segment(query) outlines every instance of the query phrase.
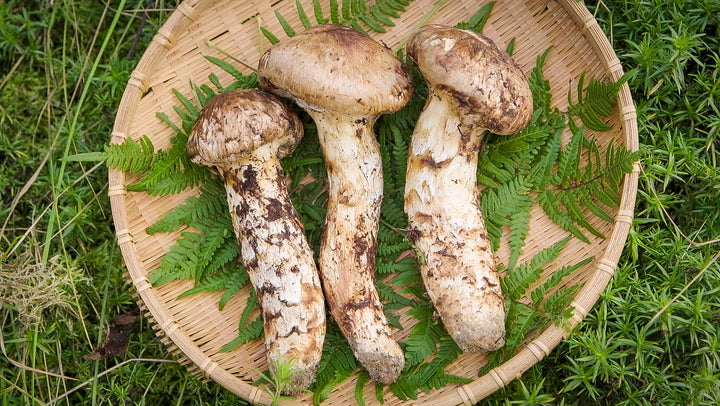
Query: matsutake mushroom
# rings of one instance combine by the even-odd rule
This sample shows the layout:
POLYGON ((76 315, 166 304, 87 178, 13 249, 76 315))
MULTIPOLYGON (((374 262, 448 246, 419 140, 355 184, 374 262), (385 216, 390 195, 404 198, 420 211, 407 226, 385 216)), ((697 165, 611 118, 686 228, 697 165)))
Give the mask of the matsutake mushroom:
POLYGON ((187 145, 187 152, 193 162, 216 169, 224 180, 233 227, 241 249, 241 257, 259 300, 264 322, 265 343, 271 372, 278 361, 291 361, 295 370, 288 386, 290 394, 307 387, 313 382, 322 351, 326 328, 324 299, 312 251, 306 239, 303 226, 290 200, 280 159, 292 153, 304 134, 300 119, 277 96, 255 89, 244 89, 219 94, 207 103, 194 124, 187 145))
POLYGON ((485 130, 504 135, 518 132, 528 125, 532 115, 532 95, 525 75, 509 55, 502 51, 488 38, 470 31, 430 24, 420 29, 410 37, 406 50, 410 59, 414 61, 428 83, 427 101, 414 130, 409 151, 405 193, 405 209, 409 217, 409 235, 424 256, 421 274, 428 293, 446 328, 461 349, 467 352, 482 352, 495 350, 504 345, 505 325, 505 302, 480 207, 476 175, 479 151, 485 130))
POLYGON ((329 24, 314 27, 276 44, 261 56, 258 70, 259 82, 264 89, 293 100, 315 120, 327 171, 328 198, 326 219, 319 256, 319 268, 330 312, 351 346, 357 359, 368 371, 372 379, 385 383, 394 382, 404 366, 404 355, 392 337, 374 281, 376 248, 383 183, 381 158, 373 127, 379 115, 400 110, 410 99, 414 88, 408 69, 391 51, 368 36, 347 27, 329 24))

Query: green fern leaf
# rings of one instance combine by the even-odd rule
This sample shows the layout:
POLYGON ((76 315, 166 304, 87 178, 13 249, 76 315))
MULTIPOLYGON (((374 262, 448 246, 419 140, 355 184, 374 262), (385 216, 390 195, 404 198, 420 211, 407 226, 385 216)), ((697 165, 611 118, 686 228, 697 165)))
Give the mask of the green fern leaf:
MULTIPOLYGON (((185 298, 201 292, 224 292, 218 304, 218 309, 222 310, 232 296, 242 289, 249 281, 248 273, 236 262, 236 266, 229 267, 223 271, 217 272, 201 281, 192 288, 182 293, 178 298, 185 298)), ((237 249, 231 260, 237 260, 237 249)))
POLYGON ((352 7, 353 3, 353 0, 341 0, 341 9, 342 17, 344 21, 350 21, 353 13, 352 7))
POLYGON ((366 404, 364 398, 364 389, 366 385, 369 380, 369 374, 365 371, 363 371, 358 374, 356 383, 355 388, 354 395, 355 401, 358 406, 365 406, 366 404))
POLYGON ((183 204, 178 206, 155 223, 145 230, 148 234, 152 234, 160 232, 171 232, 178 229, 184 225, 195 226, 204 219, 227 215, 228 211, 227 207, 227 203, 222 185, 217 182, 205 182, 201 188, 200 193, 198 197, 192 196, 188 197, 183 204))
POLYGON ((377 20, 373 19, 371 15, 366 14, 357 14, 357 18, 373 31, 380 33, 385 33, 386 31, 382 26, 377 20))
POLYGON ((280 40, 271 32, 266 28, 262 26, 261 25, 260 30, 264 37, 273 45, 274 45, 280 42, 280 40))
POLYGON ((386 303, 385 308, 389 310, 396 309, 409 306, 412 307, 416 306, 418 304, 416 302, 401 295, 396 292, 394 288, 391 287, 380 280, 376 281, 378 293, 381 299, 386 303))
POLYGON ((327 331, 322 356, 320 360, 316 374, 316 381, 313 387, 313 404, 320 405, 337 386, 339 384, 351 376, 358 370, 358 366, 352 351, 346 340, 339 331, 336 325, 329 323, 327 331))
POLYGON ((326 24, 330 21, 328 19, 324 17, 324 15, 320 0, 313 0, 313 6, 315 18, 317 23, 320 24, 326 24))
POLYGON ((381 0, 377 1, 376 5, 379 11, 388 16, 394 18, 399 18, 400 16, 399 12, 405 11, 401 5, 399 10, 393 6, 394 2, 381 0))
POLYGON ((376 5, 374 5, 369 8, 369 10, 373 18, 379 22, 381 24, 391 27, 395 26, 395 24, 392 20, 382 13, 381 9, 376 5))
MULTIPOLYGON (((284 17, 276 10, 275 15, 279 22, 285 33, 288 37, 293 37, 296 33, 295 31, 284 17)), ((298 9, 298 14, 300 11, 300 9, 298 9)))
POLYGON ((571 238, 566 238, 553 245, 537 253, 531 260, 529 264, 521 264, 513 268, 509 268, 505 277, 501 279, 504 295, 511 301, 517 301, 525 294, 529 286, 538 281, 543 271, 543 266, 555 260, 559 255, 562 249, 571 238))
POLYGON ((307 15, 304 9, 304 8, 299 0, 295 0, 297 1, 295 3, 298 16, 304 29, 309 29, 312 25, 312 24, 307 15))
POLYGON ((337 0, 330 0, 329 2, 331 19, 332 23, 336 24, 340 24, 341 21, 339 13, 339 6, 337 0))
POLYGON ((592 225, 588 220, 582 209, 581 203, 576 198, 576 194, 568 191, 560 191, 558 194, 560 200, 565 208, 567 213, 574 222, 597 237, 604 239, 605 237, 601 232, 594 227, 592 225))
POLYGON ((456 25, 457 28, 474 31, 478 33, 482 34, 485 25, 489 19, 490 15, 495 4, 495 2, 493 1, 486 4, 479 8, 477 12, 466 22, 462 22, 456 25))
POLYGON ((172 91, 175 96, 184 108, 184 110, 176 106, 174 106, 175 111, 179 114, 183 121, 188 121, 193 122, 199 113, 199 109, 191 100, 186 97, 181 93, 175 89, 172 89, 172 91))
POLYGON ((530 295, 531 299, 534 304, 541 304, 546 298, 546 293, 555 287, 557 287, 562 280, 580 268, 591 262, 595 257, 588 257, 575 264, 563 267, 556 271, 543 283, 534 289, 532 291, 530 295))
POLYGON ((240 329, 239 335, 220 349, 220 352, 229 352, 233 350, 242 345, 259 338, 262 337, 263 329, 263 321, 261 317, 259 317, 250 323, 244 328, 240 329))
POLYGON ((437 330, 433 328, 433 324, 432 316, 434 311, 431 305, 426 304, 414 307, 407 312, 407 315, 414 317, 418 321, 412 329, 408 337, 404 342, 404 350, 406 362, 406 367, 411 367, 417 365, 436 351, 437 330))
MULTIPOLYGON (((208 61, 217 66, 227 73, 231 75, 237 82, 238 87, 247 88, 252 88, 258 86, 257 75, 254 73, 248 75, 243 73, 233 64, 216 57, 210 56, 204 56, 208 61)), ((220 90, 220 86, 216 85, 220 90)))
POLYGON ((149 282, 154 285, 161 285, 176 280, 191 280, 195 279, 196 273, 196 269, 192 266, 195 248, 202 240, 202 234, 193 232, 183 232, 172 247, 163 256, 161 262, 160 267, 152 271, 148 277, 149 282))
POLYGON ((573 220, 561 207, 561 202, 552 190, 547 190, 537 195, 537 200, 543 209, 546 215, 557 225, 563 229, 570 232, 573 236, 586 243, 590 242, 580 229, 575 226, 573 220))
POLYGON ((523 195, 524 198, 519 200, 518 210, 510 216, 509 228, 510 232, 509 242, 510 256, 508 264, 508 268, 513 268, 516 264, 522 252, 525 241, 530 229, 531 210, 534 203, 532 198, 528 195, 523 195))
POLYGON ((129 138, 122 143, 118 144, 110 144, 105 147, 105 151, 101 159, 105 159, 107 167, 131 173, 143 173, 148 171, 151 167, 154 161, 154 146, 148 137, 144 135, 139 141, 129 138))

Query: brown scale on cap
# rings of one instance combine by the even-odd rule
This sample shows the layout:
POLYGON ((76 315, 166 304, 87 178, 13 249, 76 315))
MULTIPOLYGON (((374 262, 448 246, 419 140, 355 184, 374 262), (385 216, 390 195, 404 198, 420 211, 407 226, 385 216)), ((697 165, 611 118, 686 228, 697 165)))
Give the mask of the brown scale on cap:
POLYGON ((526 77, 511 57, 501 50, 488 38, 472 32, 439 25, 428 25, 411 35, 407 45, 407 54, 416 64, 428 83, 429 90, 428 99, 415 127, 409 151, 405 193, 405 209, 408 215, 411 230, 408 234, 426 259, 420 269, 427 291, 448 331, 460 347, 467 352, 484 352, 498 349, 504 344, 505 326, 505 304, 480 207, 476 176, 478 153, 485 129, 500 134, 513 134, 527 126, 532 116, 532 97, 526 77))
POLYGON ((259 300, 264 320, 265 342, 270 369, 273 373, 273 361, 292 361, 296 370, 287 391, 290 395, 308 387, 314 380, 321 354, 326 329, 324 299, 312 252, 306 240, 302 225, 291 203, 279 159, 292 153, 303 135, 301 122, 282 100, 271 94, 256 90, 239 90, 218 95, 204 107, 194 125, 187 144, 187 150, 192 162, 215 168, 224 180, 234 230, 241 249, 241 256, 259 300))
POLYGON ((328 175, 328 197, 327 212, 319 257, 319 267, 330 312, 353 349, 355 356, 368 371, 371 378, 386 384, 394 381, 403 369, 404 357, 398 344, 394 341, 374 283, 376 244, 383 184, 381 158, 373 127, 378 115, 399 110, 410 100, 414 88, 408 69, 391 51, 368 36, 350 28, 336 25, 319 25, 278 43, 261 56, 258 71, 259 82, 264 89, 292 100, 307 111, 316 123, 328 175))

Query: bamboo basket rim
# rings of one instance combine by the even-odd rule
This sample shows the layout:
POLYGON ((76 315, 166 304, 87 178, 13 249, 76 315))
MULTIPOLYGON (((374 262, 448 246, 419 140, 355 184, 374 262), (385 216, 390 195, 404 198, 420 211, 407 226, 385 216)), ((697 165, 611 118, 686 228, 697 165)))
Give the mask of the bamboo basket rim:
MULTIPOLYGON (((141 259, 138 254, 144 243, 141 230, 150 224, 142 224, 142 218, 133 217, 135 211, 141 209, 137 202, 146 202, 150 206, 157 203, 146 198, 135 197, 125 188, 129 178, 124 172, 111 169, 109 173, 109 194, 117 238, 127 270, 126 277, 142 309, 150 318, 163 342, 194 372, 207 379, 215 381, 242 398, 254 404, 269 403, 270 399, 263 389, 227 369, 227 359, 219 360, 199 345, 196 338, 190 336, 157 289, 148 280, 149 268, 155 262, 141 259)), ((636 164, 634 170, 623 180, 620 205, 615 215, 615 221, 605 241, 606 248, 588 273, 587 280, 572 302, 574 308, 569 330, 553 324, 522 347, 511 359, 468 384, 445 387, 437 391, 432 404, 472 405, 506 385, 549 354, 588 313, 613 276, 632 223, 640 166, 636 164)), ((197 39, 194 30, 205 15, 225 12, 210 0, 184 0, 159 29, 130 77, 120 103, 111 136, 110 143, 120 143, 129 137, 138 138, 141 134, 133 128, 142 113, 139 108, 142 99, 156 87, 177 79, 157 76, 156 72, 170 60, 168 56, 181 44, 191 40, 199 43, 206 38, 197 39)), ((574 0, 557 0, 556 14, 567 13, 573 25, 564 29, 580 33, 602 65, 600 69, 612 80, 620 78, 624 71, 609 41, 593 16, 582 3, 574 0)), ((639 148, 636 114, 628 85, 621 87, 615 114, 621 131, 617 136, 627 148, 634 151, 639 148)), ((275 2, 253 1, 254 6, 243 10, 255 13, 247 18, 263 18, 269 24, 275 8, 295 2, 283 1, 275 2)), ((482 2, 460 1, 446 4, 447 8, 473 7, 479 9, 482 2)), ((187 78, 206 80, 207 72, 188 72, 187 78)), ((415 0, 407 8, 435 3, 431 0, 415 0)), ((206 49, 197 49, 187 58, 201 58, 206 49)), ((307 404, 297 400, 282 404, 307 404)), ((504 7, 501 1, 495 7, 504 7)), ((415 404, 423 403, 420 398, 415 404)))

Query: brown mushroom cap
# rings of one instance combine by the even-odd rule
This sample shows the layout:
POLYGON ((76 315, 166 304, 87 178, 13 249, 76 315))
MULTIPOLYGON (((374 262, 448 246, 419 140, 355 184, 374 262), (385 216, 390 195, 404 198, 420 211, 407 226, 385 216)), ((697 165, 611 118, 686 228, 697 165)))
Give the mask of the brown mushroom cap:
POLYGON ((532 94, 526 77, 514 60, 505 52, 499 49, 491 39, 471 31, 440 25, 428 25, 421 28, 410 37, 406 48, 408 56, 415 62, 425 78, 437 94, 444 96, 460 110, 464 124, 474 123, 497 134, 514 134, 529 124, 533 113, 532 94))
POLYGON ((276 143, 277 158, 282 158, 292 153, 299 143, 303 135, 302 124, 296 114, 279 98, 269 93, 254 89, 242 89, 219 94, 207 103, 201 111, 193 126, 186 148, 191 160, 199 165, 223 167, 230 165, 248 156, 263 145, 276 143))
POLYGON ((261 56, 258 71, 259 82, 263 88, 281 96, 293 99, 303 108, 316 111, 329 110, 355 115, 369 115, 389 113, 400 109, 409 101, 413 90, 412 80, 406 65, 388 49, 367 35, 346 26, 327 24, 313 27, 295 36, 279 42, 261 56))

